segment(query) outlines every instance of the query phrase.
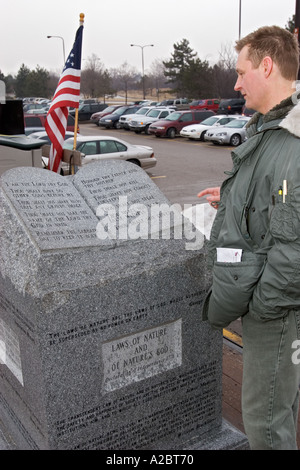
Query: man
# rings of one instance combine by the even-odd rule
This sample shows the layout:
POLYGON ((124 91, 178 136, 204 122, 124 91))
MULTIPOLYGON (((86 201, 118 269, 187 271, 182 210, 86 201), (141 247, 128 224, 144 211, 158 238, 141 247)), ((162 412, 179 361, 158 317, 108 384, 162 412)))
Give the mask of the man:
POLYGON ((235 87, 245 98, 247 107, 258 111, 248 124, 248 140, 232 152, 233 169, 220 188, 209 188, 199 193, 199 198, 207 194, 209 202, 219 205, 209 243, 209 260, 212 266, 213 284, 203 309, 203 316, 216 328, 224 328, 233 320, 242 317, 243 331, 243 372, 242 405, 244 425, 251 449, 297 450, 296 429, 299 397, 300 365, 293 359, 300 335, 300 105, 295 86, 299 65, 299 54, 297 38, 286 30, 274 26, 261 28, 237 42, 236 49, 239 54, 236 68, 238 76, 235 87))

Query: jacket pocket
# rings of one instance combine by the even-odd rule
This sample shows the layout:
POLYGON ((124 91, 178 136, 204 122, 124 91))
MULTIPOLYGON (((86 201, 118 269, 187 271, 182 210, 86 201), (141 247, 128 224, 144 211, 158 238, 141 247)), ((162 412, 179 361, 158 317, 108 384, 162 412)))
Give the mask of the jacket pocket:
POLYGON ((298 219, 297 214, 290 202, 284 203, 280 202, 275 205, 273 210, 271 219, 270 224, 270 231, 273 237, 278 239, 282 241, 294 241, 298 238, 297 229, 295 223, 298 219))
POLYGON ((213 282, 210 296, 206 303, 206 312, 208 320, 213 327, 220 328, 224 327, 241 316, 245 315, 248 311, 248 306, 251 299, 254 288, 258 281, 262 273, 266 257, 265 256, 252 253, 244 253, 241 262, 231 263, 215 262, 213 269, 213 282))
POLYGON ((297 339, 300 340, 300 313, 299 311, 295 311, 295 318, 297 334, 297 339))

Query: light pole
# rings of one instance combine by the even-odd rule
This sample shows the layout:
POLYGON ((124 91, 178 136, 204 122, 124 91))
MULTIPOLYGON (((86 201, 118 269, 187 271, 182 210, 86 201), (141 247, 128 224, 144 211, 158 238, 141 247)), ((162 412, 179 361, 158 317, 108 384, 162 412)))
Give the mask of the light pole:
POLYGON ((48 35, 47 38, 58 38, 62 40, 63 48, 63 54, 64 66, 65 64, 65 48, 64 41, 63 37, 59 36, 56 36, 48 35))
POLYGON ((145 85, 144 68, 144 53, 143 51, 145 47, 154 47, 154 45, 153 44, 143 45, 144 46, 134 44, 130 44, 131 47, 139 47, 141 48, 142 56, 142 73, 143 91, 143 99, 145 99, 145 85))
POLYGON ((241 0, 239 0, 239 39, 241 39, 241 0))

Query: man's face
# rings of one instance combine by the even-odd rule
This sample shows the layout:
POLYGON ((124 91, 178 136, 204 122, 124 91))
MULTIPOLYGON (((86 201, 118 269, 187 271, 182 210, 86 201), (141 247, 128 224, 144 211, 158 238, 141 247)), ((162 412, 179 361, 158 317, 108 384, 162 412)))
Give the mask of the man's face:
POLYGON ((257 111, 262 111, 264 108, 265 86, 264 76, 261 65, 255 69, 252 63, 248 58, 248 46, 245 46, 240 52, 237 60, 236 69, 238 76, 234 89, 242 94, 246 102, 247 108, 253 109, 257 111))

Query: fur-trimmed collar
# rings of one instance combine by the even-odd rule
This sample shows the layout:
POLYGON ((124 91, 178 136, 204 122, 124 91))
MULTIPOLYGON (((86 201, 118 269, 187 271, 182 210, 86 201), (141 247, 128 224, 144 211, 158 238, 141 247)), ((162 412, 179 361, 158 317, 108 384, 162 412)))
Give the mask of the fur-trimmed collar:
POLYGON ((297 92, 292 95, 291 100, 293 102, 293 106, 284 119, 281 121, 280 126, 281 127, 287 130, 292 134, 299 138, 300 138, 300 107, 299 92, 297 92))
POLYGON ((286 98, 264 115, 259 112, 255 113, 247 125, 248 134, 252 135, 261 129, 269 127, 267 124, 273 121, 277 121, 277 126, 284 128, 296 136, 300 138, 300 101, 298 98, 298 92, 296 92, 288 98, 286 98))

